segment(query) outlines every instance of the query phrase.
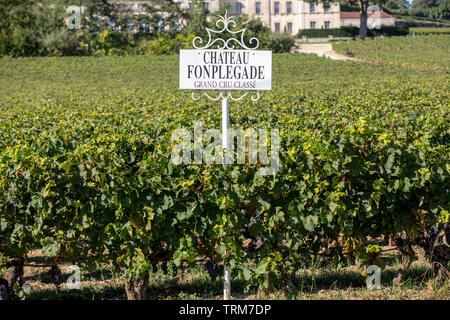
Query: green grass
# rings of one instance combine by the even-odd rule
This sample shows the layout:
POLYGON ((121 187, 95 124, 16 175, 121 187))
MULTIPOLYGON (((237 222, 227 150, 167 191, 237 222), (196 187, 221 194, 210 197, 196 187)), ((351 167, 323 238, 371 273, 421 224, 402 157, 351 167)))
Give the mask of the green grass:
MULTIPOLYGON (((365 281, 359 270, 354 267, 340 268, 319 268, 313 271, 309 269, 302 269, 297 272, 294 281, 295 289, 264 291, 256 287, 246 292, 244 289, 245 285, 242 280, 232 280, 233 297, 239 299, 378 299, 448 299, 450 294, 449 287, 449 282, 440 287, 434 286, 427 263, 415 262, 408 271, 404 281, 400 287, 392 287, 392 281, 395 276, 398 265, 389 267, 381 272, 381 289, 372 291, 366 289, 365 281)), ((170 300, 175 299, 221 299, 224 278, 220 277, 212 284, 202 265, 196 267, 185 270, 184 275, 172 276, 166 276, 159 272, 151 276, 150 281, 149 292, 152 299, 170 300)), ((72 300, 76 299, 89 300, 122 300, 127 298, 120 278, 111 278, 110 281, 83 282, 80 290, 67 290, 63 285, 57 294, 55 286, 45 289, 35 289, 25 298, 32 300, 72 300)), ((83 281, 90 276, 86 274, 82 277, 83 281)))

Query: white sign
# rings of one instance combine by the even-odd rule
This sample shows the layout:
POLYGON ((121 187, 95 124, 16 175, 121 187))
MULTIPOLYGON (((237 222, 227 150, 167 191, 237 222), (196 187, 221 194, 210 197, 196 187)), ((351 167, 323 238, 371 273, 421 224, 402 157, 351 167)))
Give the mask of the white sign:
POLYGON ((221 90, 271 90, 272 70, 272 51, 236 50, 214 50, 180 50, 180 89, 221 90))

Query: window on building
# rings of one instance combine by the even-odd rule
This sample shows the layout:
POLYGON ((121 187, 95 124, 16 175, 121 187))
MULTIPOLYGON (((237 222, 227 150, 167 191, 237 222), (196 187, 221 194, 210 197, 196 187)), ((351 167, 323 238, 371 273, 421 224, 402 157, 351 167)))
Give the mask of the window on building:
POLYGON ((256 14, 260 14, 261 12, 261 2, 256 2, 255 5, 255 12, 256 14))
POLYGON ((310 12, 314 12, 315 10, 315 4, 314 3, 310 3, 310 12))
POLYGON ((190 11, 193 7, 193 6, 192 2, 190 2, 188 3, 189 9, 190 11))
POLYGON ((292 3, 291 1, 287 1, 286 6, 286 12, 289 14, 293 13, 292 12, 292 3))
POLYGON ((325 21, 324 25, 325 29, 330 29, 330 21, 325 21))
POLYGON ((328 7, 324 5, 324 12, 329 12, 330 8, 328 5, 328 7))
POLYGON ((149 25, 144 23, 145 24, 139 24, 139 32, 141 32, 148 33, 149 31, 149 25))
POLYGON ((316 27, 316 22, 315 21, 311 21, 310 23, 310 27, 311 29, 315 29, 316 27))
POLYGON ((207 12, 208 14, 209 10, 209 2, 204 2, 204 8, 205 12, 207 12))
POLYGON ((288 33, 292 34, 292 23, 287 23, 287 29, 288 33))
POLYGON ((275 3, 274 1, 274 12, 275 14, 279 14, 280 10, 280 2, 276 1, 275 3))
POLYGON ((163 31, 164 24, 164 20, 161 18, 160 18, 157 24, 158 25, 157 30, 162 31, 163 31))
POLYGON ((280 33, 280 23, 275 23, 275 32, 280 33))
POLYGON ((236 10, 237 14, 242 14, 243 4, 241 2, 237 2, 236 5, 236 10))

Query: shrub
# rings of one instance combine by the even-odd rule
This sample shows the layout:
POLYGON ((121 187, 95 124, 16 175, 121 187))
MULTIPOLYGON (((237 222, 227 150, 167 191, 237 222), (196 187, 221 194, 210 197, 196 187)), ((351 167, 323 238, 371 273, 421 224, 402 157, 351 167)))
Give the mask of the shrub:
POLYGON ((126 33, 116 31, 112 31, 109 29, 107 29, 103 32, 99 33, 95 40, 94 47, 97 53, 103 55, 126 55, 130 48, 130 44, 127 37, 126 33))
POLYGON ((408 27, 398 26, 400 27, 394 26, 384 26, 380 29, 376 29, 368 30, 368 35, 371 36, 381 36, 379 35, 388 36, 403 36, 409 34, 409 29, 408 27))
POLYGON ((271 33, 266 36, 267 37, 262 37, 263 41, 260 41, 260 48, 272 50, 274 53, 278 53, 289 52, 291 47, 295 45, 294 37, 293 37, 286 33, 277 34, 275 33, 271 33))
POLYGON ((57 56, 61 56, 76 55, 81 53, 82 51, 79 44, 78 38, 75 34, 70 32, 65 28, 58 31, 52 32, 46 36, 43 40, 43 46, 45 51, 50 55, 57 56))
MULTIPOLYGON (((330 35, 338 37, 354 37, 359 35, 359 28, 351 26, 352 27, 346 27, 330 29, 310 29, 300 30, 297 35, 298 39, 303 36, 313 37, 327 37, 330 35)), ((378 36, 382 35, 387 36, 393 36, 408 35, 409 31, 408 27, 384 26, 380 29, 376 29, 368 30, 367 36, 378 36)))
POLYGON ((175 54, 181 49, 186 49, 192 47, 192 41, 195 35, 191 34, 187 36, 182 35, 184 34, 178 34, 175 38, 171 38, 166 36, 160 35, 157 39, 149 40, 144 40, 139 43, 136 52, 137 54, 152 55, 175 54))
POLYGON ((309 29, 299 30, 297 37, 299 38, 303 36, 313 37, 327 37, 331 35, 338 37, 351 37, 355 36, 359 34, 359 30, 358 27, 341 27, 343 28, 323 29, 309 29))

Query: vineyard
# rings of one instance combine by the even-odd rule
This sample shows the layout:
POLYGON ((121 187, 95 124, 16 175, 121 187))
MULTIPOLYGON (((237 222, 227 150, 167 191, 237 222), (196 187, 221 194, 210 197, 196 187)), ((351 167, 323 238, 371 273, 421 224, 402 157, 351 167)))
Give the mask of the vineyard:
POLYGON ((419 34, 417 35, 424 34, 449 34, 450 32, 450 28, 432 28, 410 27, 409 30, 410 34, 419 34))
MULTIPOLYGON (((346 42, 340 42, 333 45, 333 49, 341 53, 360 58, 367 61, 384 63, 392 65, 400 65, 411 68, 428 69, 435 69, 449 72, 450 68, 450 54, 448 49, 450 45, 450 36, 447 34, 431 34, 429 35, 421 35, 409 37, 374 38, 373 40, 365 42, 361 40, 346 42)), ((415 33, 420 34, 420 27, 419 30, 415 33)), ((426 30, 431 28, 422 28, 426 30)))
MULTIPOLYGON (((27 296, 23 289, 23 266, 34 265, 33 252, 41 248, 46 270, 53 271, 53 281, 60 285, 58 266, 72 264, 90 272, 104 266, 120 280, 122 293, 113 298, 144 299, 150 297, 147 287, 152 283, 151 298, 168 298, 164 288, 189 272, 188 278, 204 272, 201 265, 205 264, 212 279, 221 279, 224 260, 232 268, 233 288, 242 292, 302 290, 302 267, 324 265, 342 275, 342 265, 386 265, 380 248, 391 239, 401 258, 400 270, 391 271, 394 284, 400 285, 411 263, 410 247, 421 241, 430 262, 436 261, 430 253, 436 247, 444 248, 450 221, 449 202, 450 148, 448 54, 448 35, 397 39, 400 50, 389 55, 389 60, 402 65, 401 52, 413 65, 430 67, 413 69, 395 65, 329 60, 302 54, 275 54, 273 60, 273 90, 262 93, 259 102, 244 99, 230 104, 230 127, 278 129, 280 134, 280 167, 276 175, 257 175, 261 163, 226 166, 206 164, 175 165, 169 159, 175 143, 171 138, 173 131, 182 127, 192 131, 195 121, 201 121, 203 128, 221 129, 220 104, 207 100, 193 101, 189 92, 178 90, 178 56, 152 57, 84 57, 0 59, 0 260, 4 278, 14 285, 16 296, 27 296), (168 282, 158 270, 171 276, 168 282)), ((347 50, 347 43, 357 56, 367 53, 367 57, 383 60, 391 43, 389 39, 360 41, 338 44, 338 50, 347 50)), ((428 270, 428 277, 444 278, 448 272, 441 263, 428 270)), ((213 290, 212 298, 219 298, 221 284, 210 287, 196 284, 194 292, 213 290)), ((349 282, 355 286, 365 286, 364 277, 359 272, 349 282)), ((390 280, 382 286, 394 287, 390 280)), ((440 297, 448 298, 448 285, 446 291, 440 297)), ((47 297, 34 291, 39 298, 47 297)))

